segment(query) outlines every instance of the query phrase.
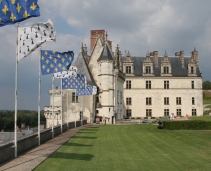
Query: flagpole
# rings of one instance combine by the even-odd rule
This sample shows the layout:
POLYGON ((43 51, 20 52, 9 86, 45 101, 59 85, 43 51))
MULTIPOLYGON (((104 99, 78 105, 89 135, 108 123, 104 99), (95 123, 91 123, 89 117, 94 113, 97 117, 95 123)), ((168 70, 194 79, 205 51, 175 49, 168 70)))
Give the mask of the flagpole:
POLYGON ((54 75, 52 78, 52 138, 54 138, 54 75))
POLYGON ((62 109, 62 77, 61 80, 61 134, 63 132, 62 127, 63 122, 62 109))
POLYGON ((16 50, 16 66, 15 81, 15 116, 14 120, 15 118, 14 123, 14 142, 15 154, 14 154, 16 159, 17 155, 17 103, 18 87, 18 32, 19 24, 18 22, 17 29, 17 35, 16 50))
POLYGON ((38 61, 39 67, 39 79, 38 83, 39 81, 38 86, 38 145, 40 145, 40 101, 41 87, 41 69, 40 65, 41 53, 41 47, 40 45, 40 50, 39 63, 38 61))
POLYGON ((82 106, 81 119, 81 125, 83 125, 83 103, 84 97, 82 95, 82 106))
POLYGON ((82 115, 82 126, 83 124, 83 117, 85 109, 85 104, 84 103, 85 97, 83 97, 83 106, 82 110, 83 108, 82 115))
POLYGON ((69 129, 69 121, 68 108, 68 99, 69 101, 68 96, 69 94, 68 93, 69 91, 67 89, 67 129, 69 129))
POLYGON ((76 126, 76 88, 75 90, 75 128, 76 126))

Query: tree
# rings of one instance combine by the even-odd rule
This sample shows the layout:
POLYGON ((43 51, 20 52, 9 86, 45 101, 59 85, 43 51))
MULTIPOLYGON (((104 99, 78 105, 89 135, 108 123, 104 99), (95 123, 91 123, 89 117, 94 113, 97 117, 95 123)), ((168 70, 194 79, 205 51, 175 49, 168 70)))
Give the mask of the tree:
POLYGON ((203 82, 203 90, 211 90, 211 82, 210 81, 207 81, 203 82))

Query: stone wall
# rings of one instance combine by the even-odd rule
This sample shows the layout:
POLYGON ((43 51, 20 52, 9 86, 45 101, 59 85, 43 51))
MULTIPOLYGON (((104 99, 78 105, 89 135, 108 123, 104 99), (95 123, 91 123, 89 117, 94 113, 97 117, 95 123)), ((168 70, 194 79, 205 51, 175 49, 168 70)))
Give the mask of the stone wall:
MULTIPOLYGON (((28 135, 20 138, 18 138, 17 145, 17 150, 18 156, 29 150, 38 146, 38 142, 37 133, 33 133, 35 134, 28 135)), ((14 145, 13 141, 11 141, 6 143, 0 144, 0 164, 1 164, 14 158, 15 151, 14 150, 14 145)), ((49 140, 52 139, 52 133, 50 128, 42 131, 41 130, 40 137, 40 142, 41 144, 44 143, 49 140)), ((58 126, 54 127, 54 136, 57 136, 61 134, 61 126, 58 126)), ((69 129, 74 128, 75 126, 75 122, 70 122, 69 125, 69 129)), ((67 131, 67 124, 63 124, 63 132, 67 131)), ((81 126, 81 121, 77 121, 76 124, 77 127, 81 126)), ((87 124, 87 120, 83 120, 83 125, 87 124)))

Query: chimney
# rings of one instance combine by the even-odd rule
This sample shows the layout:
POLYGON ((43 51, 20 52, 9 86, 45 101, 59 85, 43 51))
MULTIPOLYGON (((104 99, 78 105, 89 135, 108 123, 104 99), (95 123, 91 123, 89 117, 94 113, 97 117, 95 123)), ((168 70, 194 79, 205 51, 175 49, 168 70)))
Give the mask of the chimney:
POLYGON ((180 55, 179 58, 180 56, 180 60, 181 62, 183 68, 184 66, 184 51, 180 51, 180 55))
POLYGON ((90 30, 90 53, 91 53, 93 49, 97 39, 100 34, 102 39, 104 42, 104 37, 105 31, 103 30, 90 30))
POLYGON ((176 52, 175 55, 176 56, 180 57, 178 56, 180 56, 180 52, 176 52))
POLYGON ((151 57, 151 53, 153 54, 154 60, 154 65, 157 66, 158 66, 158 51, 154 51, 154 52, 151 52, 150 54, 151 57))
POLYGON ((195 63, 198 64, 198 50, 197 52, 194 46, 194 51, 192 51, 192 56, 195 63))

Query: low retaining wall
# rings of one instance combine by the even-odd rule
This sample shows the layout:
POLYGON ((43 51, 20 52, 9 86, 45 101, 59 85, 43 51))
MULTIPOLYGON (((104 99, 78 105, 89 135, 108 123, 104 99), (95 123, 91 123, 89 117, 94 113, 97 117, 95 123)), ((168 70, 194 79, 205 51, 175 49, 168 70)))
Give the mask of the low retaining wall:
MULTIPOLYGON (((38 142, 37 133, 34 133, 34 134, 23 136, 25 137, 18 138, 17 143, 17 154, 19 155, 37 146, 38 146, 38 142)), ((15 142, 11 141, 10 142, 4 143, 0 145, 0 164, 5 162, 14 158, 15 151, 13 147, 15 142)), ((40 132, 40 143, 42 144, 51 139, 52 139, 52 129, 45 129, 40 132)), ((58 126, 54 127, 54 136, 57 136, 61 134, 61 126, 58 126)), ((70 122, 69 124, 68 122, 69 129, 71 129, 75 127, 75 122, 70 122)), ((66 130, 67 132, 67 124, 63 124, 62 128, 64 133, 66 130)), ((81 122, 82 121, 76 121, 76 126, 78 127, 82 125, 81 122)), ((87 120, 83 120, 83 125, 87 124, 87 120)))

